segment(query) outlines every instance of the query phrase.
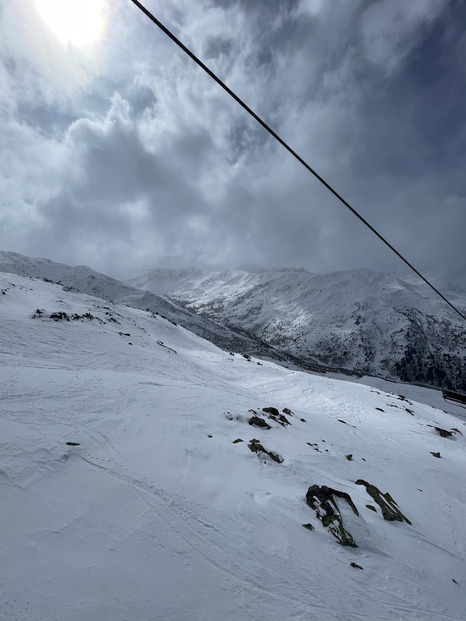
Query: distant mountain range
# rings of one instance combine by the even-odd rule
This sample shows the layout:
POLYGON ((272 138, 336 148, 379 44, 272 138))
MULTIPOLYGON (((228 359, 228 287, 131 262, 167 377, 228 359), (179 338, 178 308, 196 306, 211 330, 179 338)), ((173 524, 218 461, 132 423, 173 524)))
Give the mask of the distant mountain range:
MULTIPOLYGON (((129 281, 132 286, 162 295, 202 316, 254 335, 283 355, 290 355, 304 366, 332 368, 362 375, 371 375, 425 385, 466 390, 466 327, 464 321, 424 284, 416 283, 414 277, 400 278, 364 269, 351 270, 319 275, 300 269, 287 269, 257 272, 231 270, 212 272, 194 269, 176 270, 157 269, 129 281)), ((446 291, 451 300, 466 313, 466 274, 459 272, 433 275, 435 284, 446 291)))
MULTIPOLYGON (((0 252, 0 271, 49 280, 78 291, 160 314, 224 349, 290 363, 308 370, 374 376, 435 387, 444 387, 466 391, 466 332, 464 322, 424 284, 418 284, 412 276, 402 278, 362 269, 316 275, 302 269, 283 269, 250 272, 239 270, 209 271, 194 269, 156 269, 124 283, 84 266, 72 267, 45 259, 35 259, 11 252, 0 252)), ((434 281, 462 311, 466 312, 466 279, 462 270, 452 273, 431 275, 434 281)))

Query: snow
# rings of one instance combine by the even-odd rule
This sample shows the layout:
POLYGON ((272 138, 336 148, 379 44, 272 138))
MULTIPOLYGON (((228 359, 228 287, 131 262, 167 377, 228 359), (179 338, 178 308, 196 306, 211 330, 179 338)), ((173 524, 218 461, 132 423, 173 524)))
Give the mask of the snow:
MULTIPOLYGON (((356 269, 320 275, 316 275, 304 270, 287 269, 256 272, 229 270, 218 272, 198 270, 167 270, 159 269, 130 280, 133 286, 164 295, 204 316, 253 333, 279 352, 290 354, 302 362, 382 377, 391 380, 402 379, 439 387, 446 376, 451 384, 464 383, 466 348, 463 320, 419 279, 401 278, 364 269, 356 269), (412 351, 420 364, 413 364, 412 351)), ((449 289, 447 296, 466 313, 466 278, 464 270, 459 269, 446 276, 436 275, 435 282, 449 289)))
POLYGON ((413 401, 406 387, 383 388, 289 370, 269 362, 232 355, 156 314, 65 289, 59 285, 13 274, 0 273, 0 382, 0 470, 2 546, 0 605, 2 620, 212 620, 216 619, 377 620, 463 620, 466 607, 466 514, 466 422, 428 404, 430 392, 413 401), (358 519, 342 501, 338 507, 359 548, 341 547, 304 501, 308 487, 312 484, 326 485, 350 494, 359 511, 358 519), (374 503, 357 479, 363 479, 390 493, 413 525, 386 521, 365 506, 374 503), (265 418, 262 407, 291 408, 290 425, 285 428, 269 419, 270 431, 249 426, 250 408, 265 418), (282 465, 252 453, 247 446, 252 437, 284 458, 282 465), (54 321, 49 314, 60 311, 82 318, 54 321), (441 438, 435 428, 457 429, 451 438, 441 438), (315 526, 312 532, 301 527, 308 522, 315 526))
POLYGON ((19 275, 44 279, 61 284, 83 293, 100 297, 107 300, 113 300, 120 303, 142 309, 149 309, 182 325, 198 335, 208 339, 225 349, 233 349, 255 354, 266 355, 273 353, 270 347, 253 336, 230 328, 205 318, 201 318, 193 312, 146 290, 135 288, 85 266, 79 266, 73 267, 42 258, 31 258, 14 252, 0 251, 0 272, 11 273, 19 275))

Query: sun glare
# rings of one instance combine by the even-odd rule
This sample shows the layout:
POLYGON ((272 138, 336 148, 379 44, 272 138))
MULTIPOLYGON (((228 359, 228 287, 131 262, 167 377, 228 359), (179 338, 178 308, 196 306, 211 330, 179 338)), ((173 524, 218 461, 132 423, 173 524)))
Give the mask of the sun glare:
POLYGON ((37 10, 47 25, 53 32, 63 45, 70 44, 77 46, 84 46, 93 42, 99 38, 103 28, 103 0, 36 0, 37 10))

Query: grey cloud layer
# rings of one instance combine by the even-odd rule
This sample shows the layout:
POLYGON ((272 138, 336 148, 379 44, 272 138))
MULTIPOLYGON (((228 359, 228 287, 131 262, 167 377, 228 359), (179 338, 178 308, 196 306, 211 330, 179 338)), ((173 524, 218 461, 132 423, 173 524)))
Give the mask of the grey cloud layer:
MULTIPOLYGON (((0 151, 0 247, 71 263, 86 263, 112 273, 158 264, 238 265, 243 264, 304 266, 316 271, 363 265, 392 270, 398 263, 350 214, 239 109, 213 82, 184 57, 128 3, 107 4, 107 33, 92 57, 60 48, 29 8, 33 0, 21 0, 0 9, 0 129, 6 149, 0 151), (22 33, 18 25, 19 17, 25 18, 22 33)), ((464 236, 466 229, 466 146, 464 53, 466 44, 466 9, 463 3, 437 0, 336 2, 332 0, 173 2, 162 5, 148 0, 146 5, 157 13, 284 137, 402 251, 420 265, 465 263, 464 236)))

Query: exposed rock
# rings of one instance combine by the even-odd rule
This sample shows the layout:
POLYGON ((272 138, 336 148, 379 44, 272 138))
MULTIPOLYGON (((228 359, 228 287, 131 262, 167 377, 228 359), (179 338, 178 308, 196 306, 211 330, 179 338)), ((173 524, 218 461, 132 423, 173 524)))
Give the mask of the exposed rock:
POLYGON ((335 497, 345 500, 354 512, 357 517, 359 513, 351 498, 347 493, 325 486, 314 485, 309 487, 306 496, 307 503, 311 508, 315 510, 317 518, 322 522, 323 526, 327 528, 342 546, 358 547, 350 532, 345 529, 340 511, 335 497))
POLYGON ((55 320, 56 321, 62 320, 64 319, 68 321, 70 321, 69 317, 67 313, 62 311, 57 311, 59 312, 55 312, 51 313, 50 318, 55 320))
POLYGON ((368 483, 361 479, 356 480, 356 485, 364 485, 367 492, 381 508, 383 518, 388 521, 398 521, 402 522, 404 521, 411 525, 411 521, 402 514, 397 505, 397 504, 388 492, 384 494, 374 485, 368 483))
POLYGON ((268 414, 269 414, 269 418, 282 425, 283 426, 289 425, 291 424, 285 416, 279 412, 276 408, 272 407, 264 407, 266 408, 262 408, 262 411, 268 414))
POLYGON ((79 446, 80 444, 81 443, 73 442, 66 442, 66 445, 69 446, 79 446))
POLYGON ((306 423, 306 420, 303 418, 301 418, 300 421, 306 423))
POLYGON ((453 434, 453 432, 443 429, 439 427, 435 427, 435 429, 440 436, 445 438, 447 437, 451 437, 453 434))
POLYGON ((240 438, 237 439, 232 442, 235 444, 240 443, 245 441, 240 438))
POLYGON ((164 342, 160 340, 157 340, 157 344, 163 347, 169 351, 170 352, 177 354, 177 351, 174 349, 164 344, 164 342))
POLYGON ((348 454, 347 456, 346 454, 346 458, 348 461, 352 461, 353 460, 353 456, 352 454, 348 454))
POLYGON ((283 413, 289 415, 289 416, 293 416, 295 414, 288 408, 286 407, 282 409, 283 413))
POLYGON ((441 456, 440 452, 431 452, 432 455, 437 458, 441 458, 441 456))
POLYGON ((351 562, 350 565, 351 567, 361 569, 359 570, 363 570, 363 567, 359 565, 354 562, 351 562))
POLYGON ((356 428, 356 426, 354 425, 352 425, 341 419, 338 419, 338 423, 339 422, 343 424, 347 425, 351 427, 356 428))
POLYGON ((375 409, 379 411, 383 412, 385 411, 381 408, 377 407, 375 409))
POLYGON ((412 402, 407 399, 404 395, 398 395, 398 400, 401 400, 406 402, 410 404, 411 406, 412 404, 412 402))
POLYGON ((366 504, 365 506, 372 511, 377 513, 377 509, 372 505, 366 504))
POLYGON ((307 529, 311 531, 315 530, 314 529, 314 526, 312 524, 308 523, 307 524, 303 524, 302 526, 307 529))
POLYGON ((280 414, 278 418, 272 417, 274 420, 283 426, 286 426, 291 424, 286 417, 282 414, 280 414))
POLYGON ((271 459, 277 463, 281 463, 285 460, 281 456, 274 452, 266 450, 260 443, 260 441, 256 439, 252 439, 248 445, 248 447, 251 451, 256 453, 260 456, 261 453, 268 455, 271 459))
POLYGON ((263 419, 256 416, 252 416, 248 421, 251 426, 254 426, 260 428, 267 429, 271 429, 271 426, 263 419))

